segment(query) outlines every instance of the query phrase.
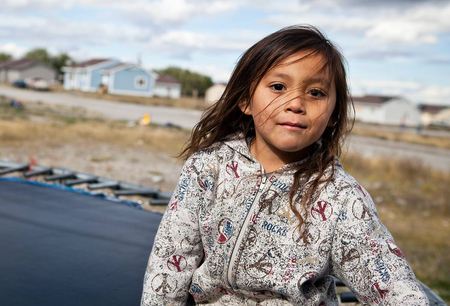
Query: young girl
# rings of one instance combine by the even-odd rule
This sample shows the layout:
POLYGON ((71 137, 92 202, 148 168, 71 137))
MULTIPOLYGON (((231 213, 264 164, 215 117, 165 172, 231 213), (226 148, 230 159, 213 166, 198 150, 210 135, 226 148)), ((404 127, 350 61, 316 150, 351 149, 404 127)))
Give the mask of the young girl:
POLYGON ((314 27, 295 26, 285 28, 266 37, 246 51, 237 65, 221 99, 206 112, 193 131, 190 141, 183 153, 187 159, 172 199, 159 227, 145 276, 142 305, 184 305, 190 296, 199 304, 218 305, 337 305, 333 275, 344 281, 363 303, 390 305, 428 305, 428 301, 401 252, 379 219, 369 194, 342 167, 337 159, 348 124, 349 96, 343 59, 338 50, 314 27))

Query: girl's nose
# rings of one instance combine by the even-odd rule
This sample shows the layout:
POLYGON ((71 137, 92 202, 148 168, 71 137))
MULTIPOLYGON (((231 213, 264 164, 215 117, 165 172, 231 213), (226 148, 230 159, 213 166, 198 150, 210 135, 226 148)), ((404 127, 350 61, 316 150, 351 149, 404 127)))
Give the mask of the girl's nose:
POLYGON ((299 93, 298 92, 296 93, 294 95, 294 93, 290 96, 288 101, 286 104, 286 111, 290 111, 296 113, 305 113, 304 97, 299 93))

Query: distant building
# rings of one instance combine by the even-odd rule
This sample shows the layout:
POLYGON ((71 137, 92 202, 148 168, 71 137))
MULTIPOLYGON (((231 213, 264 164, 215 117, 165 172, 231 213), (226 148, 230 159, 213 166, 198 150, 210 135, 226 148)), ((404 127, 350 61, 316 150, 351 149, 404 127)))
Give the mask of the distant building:
POLYGON ((213 104, 219 100, 223 93, 226 87, 226 84, 224 83, 217 83, 208 88, 205 93, 205 101, 209 104, 213 104))
POLYGON ((104 69, 107 69, 117 65, 121 62, 111 59, 93 59, 82 62, 69 66, 63 67, 64 77, 64 88, 67 90, 73 90, 73 89, 82 91, 93 92, 97 91, 102 83, 102 73, 104 69))
POLYGON ((421 113, 421 121, 424 126, 435 126, 450 127, 450 106, 446 105, 428 104, 419 104, 418 107, 421 113))
POLYGON ((2 62, 0 64, 0 82, 4 82, 11 83, 20 80, 38 79, 43 80, 49 83, 55 82, 56 78, 56 71, 51 67, 41 62, 29 59, 20 59, 18 60, 13 60, 2 62))
POLYGON ((385 96, 367 95, 360 97, 353 97, 353 100, 355 108, 355 119, 362 122, 386 125, 407 126, 419 126, 421 123, 421 116, 416 104, 404 98, 391 96, 385 96))
POLYGON ((154 92, 156 74, 148 71, 133 64, 118 63, 118 64, 107 69, 103 69, 101 73, 102 77, 101 84, 106 87, 107 92, 113 94, 143 96, 152 96, 154 92))
POLYGON ((145 69, 137 65, 125 63, 112 59, 93 59, 63 68, 64 74, 64 88, 68 90, 72 89, 90 92, 101 91, 121 95, 148 96, 155 96, 174 98, 179 98, 181 94, 181 84, 176 80, 170 77, 164 76, 160 76, 154 72, 145 69))
POLYGON ((170 98, 177 99, 181 97, 181 84, 178 80, 171 76, 165 75, 158 75, 157 79, 156 77, 154 92, 154 96, 162 97, 166 97, 170 98))

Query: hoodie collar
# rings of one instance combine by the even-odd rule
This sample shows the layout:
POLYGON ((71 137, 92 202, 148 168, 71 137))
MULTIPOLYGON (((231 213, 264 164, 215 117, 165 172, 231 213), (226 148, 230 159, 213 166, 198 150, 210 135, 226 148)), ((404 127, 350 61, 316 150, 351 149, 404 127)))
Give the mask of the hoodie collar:
POLYGON ((242 133, 237 133, 232 135, 224 141, 225 145, 226 145, 236 152, 237 152, 242 155, 246 158, 252 161, 257 162, 251 154, 250 151, 249 147, 251 140, 244 137, 242 133))
MULTIPOLYGON (((263 166, 251 155, 250 148, 251 139, 246 139, 242 133, 237 133, 232 135, 224 141, 225 145, 226 145, 236 152, 240 154, 249 160, 255 163, 260 164, 260 168, 264 170, 263 166)), ((293 174, 301 163, 304 163, 308 156, 298 161, 292 163, 286 164, 271 173, 284 173, 288 172, 293 174)))

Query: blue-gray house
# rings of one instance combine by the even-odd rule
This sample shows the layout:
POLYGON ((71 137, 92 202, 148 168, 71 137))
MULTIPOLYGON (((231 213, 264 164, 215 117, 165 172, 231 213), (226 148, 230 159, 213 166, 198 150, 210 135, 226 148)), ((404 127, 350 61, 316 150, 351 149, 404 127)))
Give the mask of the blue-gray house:
POLYGON ((83 91, 94 92, 99 90, 113 94, 124 95, 147 96, 155 96, 173 98, 179 98, 181 94, 181 84, 175 79, 159 75, 156 73, 145 69, 137 65, 124 63, 113 59, 93 59, 63 68, 64 74, 64 88, 68 90, 79 90, 83 91))
POLYGON ((102 70, 102 83, 106 88, 108 92, 112 94, 145 96, 153 96, 155 83, 157 75, 138 66, 133 64, 128 64, 120 63, 115 66, 102 70))
POLYGON ((63 68, 64 74, 64 88, 68 90, 74 89, 77 90, 94 92, 98 90, 101 84, 102 78, 102 74, 103 70, 117 65, 119 61, 112 59, 92 59, 87 61, 86 61, 63 68))

